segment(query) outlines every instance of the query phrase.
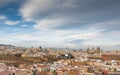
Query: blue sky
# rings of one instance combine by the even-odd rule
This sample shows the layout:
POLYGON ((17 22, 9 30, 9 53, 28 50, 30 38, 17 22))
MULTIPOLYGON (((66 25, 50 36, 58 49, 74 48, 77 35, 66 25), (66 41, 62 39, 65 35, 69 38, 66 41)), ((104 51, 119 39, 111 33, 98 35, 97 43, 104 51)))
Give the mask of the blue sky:
POLYGON ((92 47, 96 47, 99 46, 103 49, 120 49, 120 0, 70 0, 0 0, 0 35, 1 35, 0 39, 0 43, 3 44, 10 44, 20 46, 30 47, 31 46, 35 46, 35 47, 40 45, 44 47, 49 47, 68 48, 66 47, 73 48, 87 48, 88 46, 92 47))

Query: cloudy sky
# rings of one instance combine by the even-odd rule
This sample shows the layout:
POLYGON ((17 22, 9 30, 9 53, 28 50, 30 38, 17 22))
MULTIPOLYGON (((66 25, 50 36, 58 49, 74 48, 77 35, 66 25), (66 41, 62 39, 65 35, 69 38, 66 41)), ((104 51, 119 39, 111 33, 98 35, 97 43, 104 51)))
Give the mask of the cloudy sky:
POLYGON ((49 47, 68 48, 66 47, 73 48, 87 48, 88 46, 92 47, 96 47, 99 46, 103 49, 120 49, 120 0, 0 0, 0 43, 3 44, 10 44, 20 46, 28 46, 26 47, 34 46, 38 46, 40 45, 44 47, 49 47))

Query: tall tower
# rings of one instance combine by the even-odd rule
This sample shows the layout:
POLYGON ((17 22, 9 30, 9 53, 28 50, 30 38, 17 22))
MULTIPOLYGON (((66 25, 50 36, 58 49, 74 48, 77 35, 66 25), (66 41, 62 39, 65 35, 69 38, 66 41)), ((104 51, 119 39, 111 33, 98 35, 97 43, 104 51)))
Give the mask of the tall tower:
POLYGON ((97 53, 100 53, 100 47, 97 47, 97 53))
POLYGON ((42 48, 40 45, 39 47, 40 51, 42 48))
POLYGON ((88 45, 87 51, 89 54, 90 50, 89 47, 88 45))
POLYGON ((96 52, 95 51, 94 46, 92 49, 92 53, 96 52))

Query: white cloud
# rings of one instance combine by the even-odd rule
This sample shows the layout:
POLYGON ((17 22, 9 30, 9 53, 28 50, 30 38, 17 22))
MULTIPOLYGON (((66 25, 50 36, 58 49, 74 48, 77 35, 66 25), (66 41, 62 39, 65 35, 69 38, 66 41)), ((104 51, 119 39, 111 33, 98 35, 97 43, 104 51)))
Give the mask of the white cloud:
POLYGON ((60 25, 65 23, 65 20, 61 18, 57 19, 44 19, 36 22, 38 23, 33 27, 37 29, 44 29, 42 30, 47 29, 53 28, 59 26, 60 26, 60 25))
POLYGON ((28 41, 33 40, 38 40, 42 38, 39 36, 35 36, 28 34, 18 34, 20 35, 16 34, 12 36, 15 36, 11 38, 14 39, 15 39, 23 41, 28 40, 28 41))
POLYGON ((20 23, 20 21, 14 21, 6 20, 5 23, 7 25, 16 25, 20 23))
POLYGON ((114 29, 118 30, 119 27, 120 29, 120 19, 116 19, 112 20, 103 22, 101 22, 96 23, 92 24, 87 25, 91 27, 91 28, 98 29, 108 29, 106 30, 110 29, 114 31, 114 29))
POLYGON ((30 0, 26 2, 20 10, 21 13, 25 20, 28 20, 26 19, 30 20, 29 19, 32 20, 34 20, 37 16, 38 18, 38 15, 49 11, 55 8, 54 6, 54 2, 55 2, 57 1, 47 0, 36 0, 32 1, 34 0, 30 0))
MULTIPOLYGON (((26 32, 23 30, 18 30, 19 32, 15 31, 17 32, 11 33, 2 37, 1 38, 0 42, 2 43, 18 45, 21 46, 30 46, 28 47, 32 46, 37 47, 35 46, 40 46, 40 45, 44 47, 52 47, 65 48, 69 47, 70 48, 84 48, 88 47, 88 45, 91 47, 95 46, 93 47, 99 46, 112 48, 114 48, 110 46, 112 46, 119 45, 120 43, 119 39, 120 37, 118 34, 120 33, 116 31, 112 32, 104 33, 102 33, 102 30, 91 30, 87 29, 89 30, 80 31, 76 30, 77 31, 60 30, 56 30, 40 31, 36 31, 36 33, 33 29, 32 32, 29 30, 24 29, 27 31, 28 31, 30 32, 26 32), (73 41, 78 39, 85 40, 83 41, 79 44, 77 44, 69 42, 69 41, 73 41), (115 39, 117 40, 112 40, 115 39), (5 41, 2 41, 3 40, 5 41), (8 43, 7 42, 8 40, 8 43)), ((3 35, 2 33, 4 32, 1 32, 0 34, 3 35)))
MULTIPOLYGON (((24 41, 27 39, 29 41, 35 40, 39 40, 46 41, 45 45, 53 46, 57 46, 61 45, 63 47, 67 46, 74 47, 78 47, 81 45, 78 45, 71 43, 66 42, 66 40, 72 40, 81 39, 86 40, 81 44, 86 45, 93 43, 91 44, 94 45, 103 45, 114 45, 119 44, 117 41, 117 43, 113 41, 112 40, 113 37, 114 39, 119 38, 119 32, 107 32, 103 33, 101 32, 107 29, 114 28, 116 24, 116 27, 119 27, 120 22, 116 21, 104 22, 103 23, 101 19, 101 23, 92 24, 93 22, 97 22, 97 21, 103 17, 104 19, 104 16, 102 15, 108 14, 108 9, 104 9, 100 6, 98 4, 98 7, 101 7, 101 8, 99 11, 98 10, 94 10, 94 7, 97 4, 91 6, 91 4, 94 4, 94 0, 92 1, 80 0, 82 1, 76 0, 27 0, 22 6, 19 11, 24 20, 37 22, 36 23, 36 25, 32 26, 36 29, 40 29, 40 33, 34 33, 34 35, 31 33, 14 35, 16 36, 11 38, 23 41, 24 41), (76 30, 64 30, 58 31, 60 30, 52 30, 52 28, 56 28, 62 25, 63 27, 66 23, 68 27, 69 26, 71 26, 68 24, 73 24, 73 28, 75 23, 80 24, 76 30), (82 28, 82 23, 87 23, 86 25, 86 29, 87 30, 80 30, 79 28, 83 29, 82 28), (111 39, 108 40, 108 38, 111 38, 111 39), (105 10, 103 11, 101 10, 102 9, 105 10), (99 18, 98 20, 95 18, 99 18), (87 24, 91 24, 89 25, 87 25, 87 24), (79 2, 81 3, 76 3, 79 2), (43 31, 46 30, 48 31, 43 31), (100 12, 102 11, 102 13, 100 12), (77 30, 78 28, 78 32, 77 30), (90 30, 91 29, 93 30, 90 30), (107 41, 104 41, 105 40, 107 41), (103 42, 100 42, 101 41, 103 42), (112 43, 113 42, 115 43, 112 43)), ((26 27, 26 25, 23 25, 23 27, 26 27)), ((31 43, 35 43, 34 41, 31 43)), ((97 2, 96 0, 95 2, 97 2)), ((99 2, 97 3, 99 4, 99 2)), ((106 17, 105 19, 107 19, 106 17)), ((96 9, 96 7, 95 8, 96 9)))
POLYGON ((45 15, 43 14, 46 13, 52 12, 53 13, 57 11, 55 10, 58 10, 66 8, 71 8, 69 7, 73 8, 74 4, 75 5, 73 0, 68 0, 70 1, 66 0, 54 0, 56 1, 52 0, 36 0, 32 1, 34 0, 30 0, 28 1, 24 4, 23 5, 20 10, 20 12, 24 18, 25 19, 33 19, 31 20, 38 18, 41 14, 45 15))
POLYGON ((0 15, 0 20, 5 20, 6 18, 6 16, 2 15, 0 15))
POLYGON ((100 32, 96 35, 94 35, 98 37, 91 38, 91 39, 82 43, 85 45, 90 45, 91 47, 94 46, 100 46, 112 48, 112 47, 120 44, 120 39, 119 41, 120 35, 119 36, 120 32, 116 30, 117 31, 112 31, 106 32, 102 33, 104 32, 100 32), (99 36, 97 36, 97 35, 98 35, 99 36))
POLYGON ((80 34, 80 32, 76 34, 68 36, 67 39, 75 40, 76 39, 81 39, 88 40, 93 39, 99 37, 101 33, 99 33, 103 30, 96 30, 92 31, 82 32, 80 34))
MULTIPOLYGON (((79 0, 27 0, 22 6, 20 9, 20 12, 22 16, 24 19, 25 20, 35 21, 37 24, 36 23, 35 28, 38 27, 39 29, 43 28, 43 29, 47 28, 51 28, 55 26, 56 28, 56 26, 65 25, 67 23, 72 24, 70 23, 76 24, 76 23, 80 24, 84 22, 85 23, 90 23, 99 21, 103 21, 108 19, 109 20, 110 20, 116 17, 117 16, 113 14, 119 13, 118 7, 120 6, 117 4, 113 4, 112 7, 110 2, 109 4, 106 0, 105 2, 103 1, 99 1, 91 0, 93 1, 79 0), (54 26, 55 22, 53 25, 53 22, 48 24, 48 22, 52 21, 56 19, 58 20, 62 18, 60 17, 66 17, 64 22, 62 21, 60 25, 59 23, 55 25, 54 26), (103 5, 101 8, 102 3, 103 5), (107 16, 112 15, 109 17, 107 16), (46 21, 47 23, 43 22, 46 21), (106 16, 106 17, 103 16, 107 15, 106 16), (112 9, 115 8, 117 9, 112 9), (101 19, 102 18, 103 18, 105 19, 101 19), (103 8, 104 7, 106 8, 103 8), (112 11, 113 10, 115 11, 112 11)), ((95 27, 94 24, 93 27, 95 27)))
POLYGON ((27 25, 23 24, 25 25, 20 26, 23 27, 24 28, 29 26, 27 25))
MULTIPOLYGON (((31 32, 27 33, 26 32, 22 33, 23 32, 19 33, 18 32, 12 33, 3 37, 3 39, 10 39, 11 40, 10 43, 12 44, 16 44, 22 46, 34 46, 34 47, 42 45, 42 46, 47 47, 57 47, 61 45, 61 47, 64 47, 64 45, 62 41, 62 38, 60 37, 56 38, 57 36, 53 33, 48 31, 47 33, 49 34, 47 34, 44 32, 33 32, 35 33, 31 32), (56 37, 53 37, 54 36, 56 37), (54 40, 55 39, 57 40, 54 40)), ((2 43, 6 43, 6 41, 4 42, 0 40, 2 43)))
POLYGON ((66 11, 66 9, 74 8, 76 7, 75 2, 77 1, 69 0, 70 1, 66 0, 54 0, 56 1, 52 0, 36 0, 32 1, 34 0, 30 0, 28 1, 24 4, 23 5, 20 10, 20 12, 24 20, 31 21, 32 21, 36 22, 36 26, 35 24, 34 28, 43 29, 49 29, 62 25, 66 24, 67 22, 70 18, 70 15, 68 18, 68 16, 66 17, 65 15, 63 16, 62 12, 66 11))

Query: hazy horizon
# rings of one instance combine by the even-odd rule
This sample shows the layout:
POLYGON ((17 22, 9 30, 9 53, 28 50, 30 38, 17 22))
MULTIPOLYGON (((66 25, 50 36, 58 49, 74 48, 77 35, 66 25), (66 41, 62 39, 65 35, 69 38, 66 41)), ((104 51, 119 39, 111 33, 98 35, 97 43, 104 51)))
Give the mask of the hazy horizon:
POLYGON ((77 49, 91 47, 100 47, 103 49, 120 49, 120 9, 120 0, 69 0, 0 0, 0 44, 9 44, 17 46, 27 47, 31 47, 31 46, 35 47, 40 46, 46 47, 65 48, 70 48, 77 49))

